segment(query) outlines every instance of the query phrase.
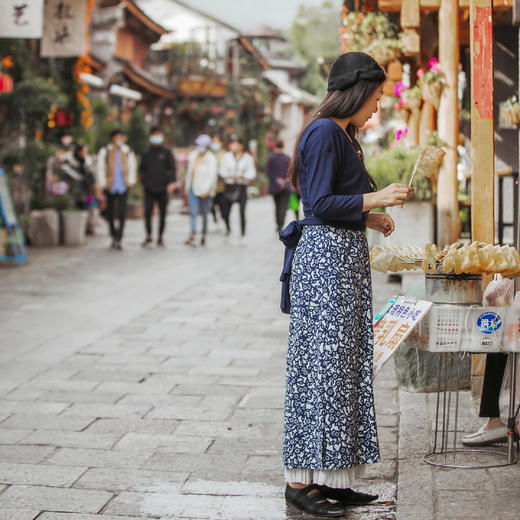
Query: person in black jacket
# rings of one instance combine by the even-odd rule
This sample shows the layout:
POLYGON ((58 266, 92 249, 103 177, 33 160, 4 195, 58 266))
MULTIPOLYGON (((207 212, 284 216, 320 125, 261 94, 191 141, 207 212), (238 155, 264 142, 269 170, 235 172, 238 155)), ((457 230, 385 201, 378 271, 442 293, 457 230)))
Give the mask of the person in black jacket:
POLYGON ((146 238, 142 245, 146 247, 152 244, 152 216, 155 202, 159 207, 160 215, 159 232, 157 242, 157 246, 164 246, 163 239, 163 235, 165 227, 166 213, 168 200, 168 194, 173 192, 175 188, 176 174, 176 165, 172 154, 169 149, 163 145, 164 139, 162 131, 155 126, 151 131, 150 138, 150 146, 142 155, 140 165, 140 176, 145 192, 145 218, 146 238))

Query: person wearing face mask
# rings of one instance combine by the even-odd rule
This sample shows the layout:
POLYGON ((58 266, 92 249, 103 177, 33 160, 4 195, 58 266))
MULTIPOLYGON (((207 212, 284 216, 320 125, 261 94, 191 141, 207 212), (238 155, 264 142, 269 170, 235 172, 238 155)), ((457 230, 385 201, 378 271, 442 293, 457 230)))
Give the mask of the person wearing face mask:
POLYGON ((229 218, 232 205, 236 202, 239 202, 240 210, 241 234, 243 238, 246 230, 246 217, 245 212, 247 201, 247 187, 256 176, 256 170, 253 157, 246 149, 244 140, 234 135, 230 140, 229 151, 223 155, 219 172, 225 183, 223 217, 225 222, 228 236, 230 233, 230 223, 229 218))
POLYGON ((111 141, 107 146, 100 149, 97 159, 97 184, 104 192, 107 201, 106 216, 109 224, 112 241, 111 247, 120 250, 126 216, 128 191, 135 183, 137 179, 137 167, 135 155, 125 143, 125 133, 120 129, 114 129, 111 133, 111 141), (118 226, 114 225, 117 215, 118 226))
POLYGON ((164 246, 163 237, 165 227, 168 199, 168 194, 173 192, 175 188, 176 174, 176 166, 174 158, 170 150, 164 144, 164 136, 160 128, 155 127, 151 129, 150 140, 150 147, 142 154, 141 159, 139 172, 141 181, 145 191, 145 223, 146 237, 142 245, 144 247, 149 247, 152 243, 152 217, 155 203, 159 208, 159 228, 157 241, 157 245, 161 247, 164 246))
POLYGON ((212 142, 211 137, 205 134, 201 134, 195 141, 196 149, 189 155, 186 178, 186 189, 189 198, 190 216, 190 235, 185 244, 196 248, 197 217, 200 213, 202 215, 203 223, 200 245, 202 246, 206 245, 207 223, 207 219, 212 199, 215 195, 218 178, 218 163, 214 153, 210 149, 212 142))

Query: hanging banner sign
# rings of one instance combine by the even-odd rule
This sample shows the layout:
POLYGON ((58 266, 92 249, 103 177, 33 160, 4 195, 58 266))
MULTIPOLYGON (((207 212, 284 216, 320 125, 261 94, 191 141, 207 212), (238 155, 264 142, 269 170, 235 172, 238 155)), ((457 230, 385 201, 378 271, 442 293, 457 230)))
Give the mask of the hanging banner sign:
POLYGON ((404 296, 390 301, 376 318, 374 326, 374 378, 383 366, 392 356, 412 331, 415 326, 424 318, 432 306, 432 302, 421 300, 417 300, 404 296), (386 311, 382 316, 380 315, 386 311))
POLYGON ((41 42, 41 57, 72 57, 84 54, 86 47, 86 8, 87 4, 86 0, 45 0, 44 11, 43 36, 41 42))
POLYGON ((42 34, 43 20, 43 0, 0 0, 0 38, 14 38, 18 39, 27 38, 41 38, 42 34))

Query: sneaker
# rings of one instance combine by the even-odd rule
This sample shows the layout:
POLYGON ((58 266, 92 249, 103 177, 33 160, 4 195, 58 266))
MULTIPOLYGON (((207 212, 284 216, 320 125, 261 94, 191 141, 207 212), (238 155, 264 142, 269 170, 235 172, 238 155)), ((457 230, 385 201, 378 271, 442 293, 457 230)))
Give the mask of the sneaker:
POLYGON ((484 446, 497 443, 506 443, 508 438, 506 426, 501 426, 487 430, 486 431, 483 425, 478 431, 463 437, 462 442, 465 446, 484 446))
POLYGON ((196 247, 195 238, 195 236, 191 236, 185 241, 185 245, 192 247, 196 247))

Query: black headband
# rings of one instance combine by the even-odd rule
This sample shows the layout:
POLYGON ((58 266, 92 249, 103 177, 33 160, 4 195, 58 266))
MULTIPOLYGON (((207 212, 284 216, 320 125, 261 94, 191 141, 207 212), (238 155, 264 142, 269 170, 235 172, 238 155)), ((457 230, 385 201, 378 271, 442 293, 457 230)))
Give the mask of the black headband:
POLYGON ((337 90, 343 91, 350 87, 360 80, 376 81, 381 83, 386 79, 386 75, 384 71, 376 61, 370 56, 362 52, 351 52, 343 54, 337 58, 332 66, 328 80, 328 91, 337 90))

